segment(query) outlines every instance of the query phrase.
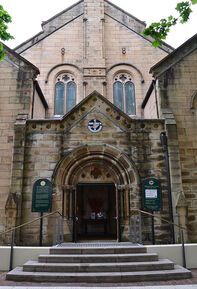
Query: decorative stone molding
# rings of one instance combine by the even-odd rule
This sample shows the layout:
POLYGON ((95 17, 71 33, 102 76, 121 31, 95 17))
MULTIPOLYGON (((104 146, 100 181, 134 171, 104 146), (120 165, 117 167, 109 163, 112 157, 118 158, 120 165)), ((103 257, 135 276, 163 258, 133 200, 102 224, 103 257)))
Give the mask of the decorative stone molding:
POLYGON ((185 197, 184 192, 179 192, 177 195, 177 200, 176 207, 188 207, 187 201, 185 197))
POLYGON ((193 109, 197 108, 196 106, 195 108, 195 102, 197 98, 197 90, 195 90, 192 95, 190 101, 190 110, 195 110, 193 109))
POLYGON ((106 71, 105 68, 84 68, 84 76, 100 77, 102 76, 102 77, 106 75, 106 71))

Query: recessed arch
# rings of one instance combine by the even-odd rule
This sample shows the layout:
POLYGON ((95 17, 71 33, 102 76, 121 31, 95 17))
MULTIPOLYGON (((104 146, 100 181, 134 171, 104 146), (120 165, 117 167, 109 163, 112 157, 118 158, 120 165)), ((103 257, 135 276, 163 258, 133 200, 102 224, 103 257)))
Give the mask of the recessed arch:
POLYGON ((55 169, 52 178, 54 185, 61 187, 66 184, 71 185, 75 185, 77 182, 77 177, 79 170, 83 169, 86 165, 96 161, 97 163, 112 167, 111 168, 116 174, 116 178, 113 180, 119 185, 128 185, 128 186, 132 184, 136 186, 139 185, 139 175, 137 170, 133 162, 122 152, 116 148, 108 145, 88 145, 84 145, 86 146, 81 146, 71 151, 60 160, 55 169))
POLYGON ((56 201, 54 197, 54 205, 56 209, 59 208, 68 219, 74 220, 72 224, 72 229, 69 234, 70 238, 75 241, 81 238, 86 238, 88 233, 93 233, 93 237, 97 239, 101 232, 106 237, 119 240, 123 237, 128 239, 129 225, 127 221, 131 211, 136 208, 140 208, 139 175, 137 170, 132 160, 122 151, 110 145, 85 145, 76 148, 67 153, 59 162, 56 167, 52 177, 52 181, 54 185, 56 201), (90 179, 86 178, 82 179, 82 173, 92 175, 90 179), (101 176, 103 171, 110 175, 106 179, 101 176), (91 224, 89 232, 87 228, 88 224, 91 224), (97 215, 101 213, 102 219, 97 215), (97 226, 98 221, 101 224, 97 226), (96 222, 92 221, 96 218, 96 222))
POLYGON ((81 72, 82 72, 79 67, 73 64, 67 63, 63 63, 65 64, 58 64, 52 67, 48 72, 46 77, 45 82, 47 84, 51 73, 56 69, 61 67, 62 68, 66 66, 69 66, 74 68, 80 71, 81 72))
POLYGON ((141 83, 144 83, 145 81, 142 73, 137 67, 132 64, 128 63, 119 63, 112 65, 107 71, 107 73, 114 68, 118 67, 119 66, 126 66, 131 67, 135 70, 137 71, 141 78, 141 83))
POLYGON ((196 106, 197 100, 197 90, 195 90, 192 95, 190 99, 190 109, 193 110, 195 109, 197 105, 196 106))

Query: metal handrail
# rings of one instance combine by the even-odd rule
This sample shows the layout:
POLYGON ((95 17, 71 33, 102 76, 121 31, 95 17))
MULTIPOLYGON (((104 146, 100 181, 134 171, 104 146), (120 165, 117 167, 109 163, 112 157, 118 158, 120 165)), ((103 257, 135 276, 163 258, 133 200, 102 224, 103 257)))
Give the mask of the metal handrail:
MULTIPOLYGON (((33 223, 45 218, 47 218, 50 216, 57 214, 63 218, 64 219, 66 219, 58 210, 53 212, 42 216, 28 222, 26 222, 22 224, 9 229, 5 231, 0 232, 0 236, 7 233, 12 232, 11 250, 10 253, 10 270, 12 270, 13 258, 13 252, 14 240, 15 232, 16 230, 25 226, 33 223)), ((183 230, 186 230, 186 228, 182 226, 178 225, 173 222, 171 222, 159 216, 155 216, 155 215, 149 212, 138 209, 134 209, 133 211, 132 209, 131 215, 134 215, 135 212, 142 213, 146 215, 148 215, 161 220, 171 225, 178 227, 181 233, 180 235, 182 243, 182 251, 183 267, 187 268, 186 267, 185 245, 184 240, 183 230)), ((127 216, 130 217, 132 216, 127 216)), ((59 236, 58 238, 60 238, 59 236)))
POLYGON ((60 212, 59 211, 55 211, 46 215, 44 215, 33 220, 22 224, 15 227, 9 229, 5 231, 0 232, 0 236, 4 234, 6 234, 10 232, 15 231, 15 230, 25 226, 33 223, 41 219, 47 218, 48 217, 57 213, 58 214, 62 216, 60 212))
POLYGON ((10 248, 10 256, 9 267, 9 271, 13 269, 13 260, 14 246, 15 232, 16 230, 25 226, 33 223, 45 218, 49 218, 47 217, 57 214, 62 217, 63 217, 61 213, 59 211, 55 211, 46 215, 43 215, 31 221, 23 223, 23 224, 16 226, 5 231, 0 232, 0 236, 6 234, 10 232, 12 232, 10 248))
POLYGON ((132 212, 136 212, 134 211, 140 212, 147 215, 151 216, 155 216, 153 217, 161 220, 169 224, 169 225, 173 225, 179 228, 180 229, 191 231, 188 229, 186 229, 186 228, 179 225, 173 222, 171 222, 159 216, 157 216, 149 212, 138 209, 134 209, 133 211, 132 209, 132 212))
POLYGON ((132 209, 132 215, 134 215, 134 212, 142 213, 153 217, 161 220, 169 224, 169 225, 173 225, 179 228, 180 232, 180 235, 182 247, 182 259, 183 267, 186 268, 186 259, 185 248, 185 244, 183 230, 185 230, 186 232, 186 230, 190 231, 191 230, 187 229, 184 227, 174 223, 175 222, 171 222, 159 216, 156 216, 152 213, 138 209, 134 209, 133 211, 132 209))

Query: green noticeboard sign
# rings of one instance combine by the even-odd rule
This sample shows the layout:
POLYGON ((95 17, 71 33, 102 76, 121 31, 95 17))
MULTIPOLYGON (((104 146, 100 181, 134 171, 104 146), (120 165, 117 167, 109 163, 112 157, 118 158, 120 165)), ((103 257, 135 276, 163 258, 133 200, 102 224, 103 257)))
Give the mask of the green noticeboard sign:
POLYGON ((40 179, 36 181, 33 186, 32 203, 32 212, 51 212, 52 204, 52 184, 49 180, 45 179, 40 179))
POLYGON ((149 179, 145 179, 142 183, 142 188, 143 204, 143 208, 144 210, 153 211, 159 211, 161 208, 161 188, 160 181, 154 178, 147 178, 149 179))

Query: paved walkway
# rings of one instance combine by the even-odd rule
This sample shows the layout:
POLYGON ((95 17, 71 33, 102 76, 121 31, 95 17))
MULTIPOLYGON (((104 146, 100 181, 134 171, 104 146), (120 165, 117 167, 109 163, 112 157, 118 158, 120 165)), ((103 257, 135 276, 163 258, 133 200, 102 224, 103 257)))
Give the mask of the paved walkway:
MULTIPOLYGON (((105 286, 106 289, 115 289, 113 288, 122 289, 138 289, 142 288, 147 289, 197 289, 197 284, 192 284, 194 285, 181 285, 163 286, 141 286, 143 287, 135 286, 111 287, 107 287, 105 286)), ((0 286, 0 289, 30 289, 43 289, 43 287, 39 287, 23 286, 0 286)), ((80 289, 83 287, 76 286, 78 287, 73 287, 64 286, 60 287, 53 287, 53 289, 80 289)), ((103 287, 94 287, 96 286, 90 287, 86 287, 86 286, 83 288, 90 289, 103 289, 103 288, 103 287)))

